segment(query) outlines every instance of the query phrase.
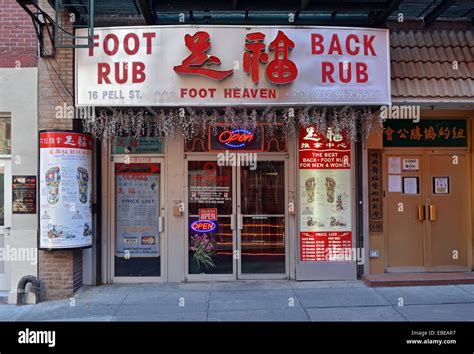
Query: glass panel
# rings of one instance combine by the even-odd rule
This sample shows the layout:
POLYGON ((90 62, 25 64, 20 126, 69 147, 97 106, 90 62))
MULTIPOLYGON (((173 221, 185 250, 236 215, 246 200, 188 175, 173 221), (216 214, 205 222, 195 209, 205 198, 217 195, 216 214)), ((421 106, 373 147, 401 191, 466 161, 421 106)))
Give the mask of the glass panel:
POLYGON ((4 186, 4 168, 2 167, 0 167, 0 226, 4 226, 5 216, 5 205, 4 186))
POLYGON ((116 189, 116 242, 115 265, 115 276, 143 276, 161 276, 160 240, 158 229, 158 219, 160 207, 160 164, 155 163, 145 164, 127 164, 117 163, 115 167, 116 189))
POLYGON ((241 167, 241 191, 242 199, 241 212, 243 216, 243 228, 241 232, 241 273, 285 273, 285 226, 284 177, 284 161, 259 161, 255 170, 245 167, 241 167))
POLYGON ((209 232, 197 232, 194 223, 199 221, 199 217, 189 217, 189 274, 233 274, 233 234, 230 223, 230 217, 219 217, 217 221, 211 221, 216 225, 215 229, 209 232))
POLYGON ((285 214, 284 197, 284 161, 258 161, 257 168, 253 170, 248 167, 241 167, 241 190, 242 198, 241 213, 244 215, 266 215, 285 214))
POLYGON ((189 274, 233 274, 233 235, 230 224, 230 216, 232 212, 232 166, 218 166, 216 161, 188 161, 188 203, 189 217, 188 221, 189 233, 189 274), (204 209, 217 213, 217 221, 213 220, 198 223, 200 211, 204 209))
POLYGON ((242 262, 241 269, 241 273, 285 273, 285 217, 260 217, 243 217, 243 228, 241 234, 241 258, 242 262))
POLYGON ((11 154, 11 118, 0 118, 0 155, 7 155, 11 154))

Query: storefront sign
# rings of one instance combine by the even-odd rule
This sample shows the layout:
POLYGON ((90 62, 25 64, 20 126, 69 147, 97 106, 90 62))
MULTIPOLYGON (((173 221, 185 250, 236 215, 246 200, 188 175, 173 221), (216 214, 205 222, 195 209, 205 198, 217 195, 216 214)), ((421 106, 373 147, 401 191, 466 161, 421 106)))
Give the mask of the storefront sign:
POLYGON ((368 193, 369 201, 369 232, 383 232, 382 208, 383 204, 382 199, 382 154, 380 150, 369 150, 368 154, 369 158, 369 189, 368 193))
POLYGON ((212 221, 200 220, 193 222, 190 227, 193 231, 201 233, 211 232, 215 230, 216 228, 216 223, 212 221))
POLYGON ((347 261, 346 257, 339 255, 347 253, 347 248, 351 249, 352 245, 351 206, 351 172, 350 143, 345 133, 329 126, 326 134, 319 133, 314 126, 300 129, 299 146, 300 206, 300 261, 347 261))
POLYGON ((208 208, 204 209, 200 209, 198 210, 199 214, 199 219, 201 220, 205 220, 216 221, 217 219, 217 208, 208 208))
MULTIPOLYGON (((76 61, 76 105, 111 106, 187 106, 264 105, 312 104, 316 105, 339 104, 363 105, 376 104, 385 105, 391 102, 390 83, 388 30, 361 28, 266 26, 183 26, 157 27, 95 28, 93 48, 77 48, 75 53, 76 61)), ((86 44, 87 36, 86 30, 77 29, 78 44, 86 44)))
POLYGON ((163 154, 163 142, 161 138, 153 137, 148 137, 130 138, 119 138, 118 141, 112 144, 112 153, 115 154, 163 154))
POLYGON ((209 127, 209 151, 213 152, 226 150, 239 151, 252 151, 256 152, 263 151, 264 145, 264 141, 263 126, 257 126, 254 130, 250 130, 241 128, 230 128, 223 125, 217 125, 216 129, 209 127))
POLYGON ((36 207, 37 199, 36 199, 37 181, 36 176, 12 176, 12 214, 36 214, 36 207))
POLYGON ((383 143, 384 147, 467 147, 467 122, 463 119, 427 119, 425 120, 420 120, 417 124, 410 120, 386 120, 384 124, 383 143))
POLYGON ((59 132, 40 132, 40 235, 40 248, 51 249, 86 247, 92 245, 92 137, 85 134, 57 131, 59 132))
POLYGON ((158 226, 159 206, 160 164, 116 164, 116 229, 117 234, 116 257, 131 257, 138 258, 159 256, 159 233, 158 226))

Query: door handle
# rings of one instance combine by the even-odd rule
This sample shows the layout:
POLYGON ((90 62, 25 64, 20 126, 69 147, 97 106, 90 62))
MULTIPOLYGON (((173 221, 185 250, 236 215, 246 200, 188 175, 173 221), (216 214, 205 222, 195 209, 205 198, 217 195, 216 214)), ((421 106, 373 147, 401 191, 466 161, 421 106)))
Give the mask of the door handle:
POLYGON ((244 229, 243 228, 243 216, 240 214, 238 214, 237 223, 237 228, 240 230, 244 229))
POLYGON ((233 213, 231 216, 231 221, 230 219, 231 223, 231 230, 235 230, 235 216, 233 213))
POLYGON ((418 208, 418 220, 420 221, 424 221, 425 219, 425 206, 423 205, 419 205, 418 208))
POLYGON ((437 216, 436 213, 436 206, 434 205, 429 205, 429 220, 431 221, 435 221, 437 216))

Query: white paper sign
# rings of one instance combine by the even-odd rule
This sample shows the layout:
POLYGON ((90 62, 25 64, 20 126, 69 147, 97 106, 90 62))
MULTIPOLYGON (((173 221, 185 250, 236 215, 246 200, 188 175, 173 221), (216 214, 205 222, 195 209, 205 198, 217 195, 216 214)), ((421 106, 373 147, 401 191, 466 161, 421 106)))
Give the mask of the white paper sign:
MULTIPOLYGON (((267 26, 218 26, 206 25, 198 26, 182 25, 178 26, 162 26, 110 28, 94 28, 94 48, 76 48, 75 54, 76 105, 111 106, 174 106, 277 105, 300 104, 326 105, 330 104, 373 105, 385 105, 391 103, 388 29, 362 28, 267 26)), ((77 44, 86 44, 87 30, 79 29, 76 34, 85 38, 77 40, 77 44)))
POLYGON ((418 178, 416 177, 403 177, 403 193, 406 194, 414 194, 414 195, 418 194, 418 178))
POLYGON ((388 170, 389 174, 400 174, 401 172, 401 158, 399 157, 389 157, 388 160, 388 170))
POLYGON ((388 191, 391 192, 401 192, 401 176, 399 175, 389 175, 388 178, 388 191))
POLYGON ((403 171, 419 171, 419 159, 403 159, 403 171))

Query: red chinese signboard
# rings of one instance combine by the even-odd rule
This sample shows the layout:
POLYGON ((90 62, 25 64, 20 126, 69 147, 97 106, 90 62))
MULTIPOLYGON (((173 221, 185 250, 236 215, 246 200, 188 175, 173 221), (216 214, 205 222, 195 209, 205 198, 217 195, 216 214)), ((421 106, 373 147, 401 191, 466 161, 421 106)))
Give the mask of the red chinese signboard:
POLYGON ((319 133, 315 127, 309 127, 305 128, 301 128, 299 142, 299 169, 347 169, 351 167, 350 158, 350 142, 345 133, 331 127, 328 128, 326 135, 319 133))

